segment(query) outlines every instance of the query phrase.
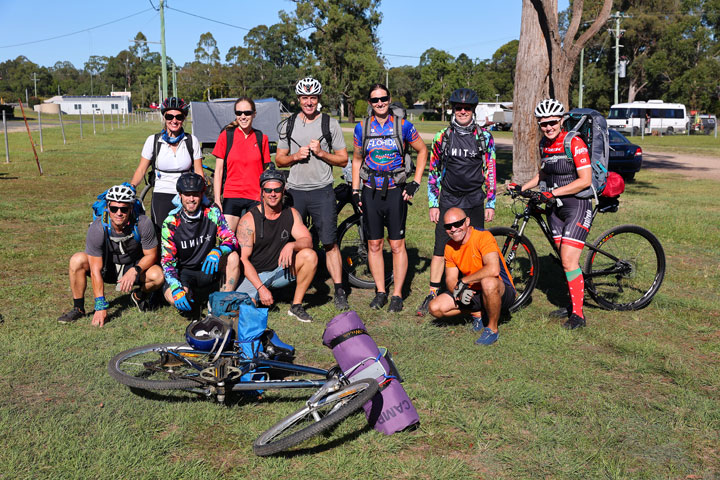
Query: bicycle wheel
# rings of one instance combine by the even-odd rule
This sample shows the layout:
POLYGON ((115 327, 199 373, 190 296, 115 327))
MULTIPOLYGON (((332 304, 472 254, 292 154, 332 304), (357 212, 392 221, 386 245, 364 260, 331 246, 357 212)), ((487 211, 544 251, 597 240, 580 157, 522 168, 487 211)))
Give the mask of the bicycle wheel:
POLYGON ((487 230, 492 233, 500 249, 513 281, 517 294, 515 301, 510 308, 511 313, 517 311, 529 300, 538 280, 538 260, 535 248, 527 237, 508 227, 494 227, 487 230))
POLYGON ((635 225, 620 225, 605 232, 595 241, 594 246, 597 250, 591 250, 586 258, 584 272, 586 289, 594 300, 603 308, 611 310, 638 310, 648 305, 660 287, 664 278, 666 261, 664 251, 658 239, 650 231, 635 225))
MULTIPOLYGON (((357 288, 370 289, 376 286, 369 268, 367 242, 361 224, 361 214, 355 214, 343 221, 338 230, 338 243, 340 251, 343 270, 347 275, 349 283, 357 288)), ((388 246, 384 246, 383 255, 385 270, 385 281, 386 287, 393 283, 392 254, 388 246)))
MULTIPOLYGON (((127 386, 149 390, 186 389, 198 388, 202 384, 192 378, 199 378, 199 371, 166 352, 168 350, 174 351, 182 355, 182 350, 192 350, 186 343, 163 343, 161 344, 152 344, 134 348, 120 353, 110 360, 108 367, 109 374, 117 381, 127 386)), ((197 354, 188 355, 194 363, 210 366, 209 362, 202 363, 202 358, 197 354)))
POLYGON ((136 196, 143 204, 145 208, 146 213, 149 218, 150 215, 152 194, 153 188, 150 184, 146 184, 142 191, 136 196), (146 201, 147 198, 147 203, 146 201))
POLYGON ((307 404, 301 409, 285 418, 262 434, 255 441, 253 447, 254 453, 259 456, 267 456, 284 451, 326 430, 341 421, 360 408, 376 394, 379 387, 377 381, 373 379, 363 379, 343 387, 339 390, 328 394, 321 398, 311 406, 307 404))

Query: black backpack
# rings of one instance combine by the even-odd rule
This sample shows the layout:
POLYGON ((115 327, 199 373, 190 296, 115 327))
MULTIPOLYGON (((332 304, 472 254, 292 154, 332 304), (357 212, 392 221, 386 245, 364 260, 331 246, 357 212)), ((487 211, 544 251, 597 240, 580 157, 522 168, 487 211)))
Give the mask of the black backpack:
POLYGON ((585 108, 576 108, 567 113, 563 122, 563 126, 568 132, 564 140, 564 148, 568 161, 572 162, 571 140, 576 136, 580 136, 587 146, 592 168, 592 186, 574 195, 578 198, 584 199, 595 198, 602 193, 605 188, 608 174, 609 152, 609 135, 607 123, 604 117, 597 111, 585 108))
MULTIPOLYGON (((443 166, 450 154, 450 148, 449 133, 452 129, 452 126, 448 126, 442 133, 440 151, 441 156, 439 160, 438 170, 442 171, 443 166)), ((476 125, 474 134, 479 154, 479 155, 485 163, 485 155, 487 152, 487 145, 483 128, 476 125)), ((484 163, 483 170, 486 171, 487 167, 484 163)))
MULTIPOLYGON (((226 150, 224 160, 225 164, 223 170, 221 188, 221 197, 224 192, 224 186, 227 176, 227 160, 233 144, 234 134, 235 128, 230 129, 225 129, 226 133, 226 150)), ((255 134, 256 140, 257 145, 260 152, 261 162, 264 163, 262 144, 263 132, 257 129, 253 129, 255 134)))
MULTIPOLYGON (((330 125, 330 116, 325 113, 321 113, 321 128, 322 134, 321 139, 325 139, 328 146, 328 151, 332 153, 332 138, 329 125, 330 125)), ((290 143, 292 140, 292 133, 296 119, 299 113, 294 113, 287 119, 287 125, 285 134, 288 141, 288 148, 290 148, 290 143)))
MULTIPOLYGON (((156 177, 155 173, 156 169, 156 160, 159 152, 160 146, 159 139, 161 138, 162 132, 154 134, 153 145, 153 150, 152 157, 149 159, 151 163, 151 169, 149 173, 149 178, 146 179, 146 183, 149 185, 154 186, 154 182, 156 177)), ((194 152, 192 139, 192 135, 185 134, 185 140, 186 146, 191 158, 191 167, 190 172, 192 169, 192 161, 194 161, 194 152)))

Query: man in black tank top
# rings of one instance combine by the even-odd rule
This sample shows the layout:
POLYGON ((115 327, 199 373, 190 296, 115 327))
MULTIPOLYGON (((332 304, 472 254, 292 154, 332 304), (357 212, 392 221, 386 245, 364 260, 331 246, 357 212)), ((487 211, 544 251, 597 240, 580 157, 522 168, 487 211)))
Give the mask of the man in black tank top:
POLYGON ((284 287, 296 280, 296 285, 292 303, 288 314, 303 322, 312 322, 312 317, 303 309, 302 300, 314 277, 317 267, 317 255, 313 248, 311 235, 297 211, 291 207, 284 207, 283 200, 286 179, 282 173, 274 169, 272 165, 260 176, 261 194, 261 204, 253 208, 240 219, 237 234, 241 249, 241 259, 246 277, 236 290, 248 294, 257 302, 269 307, 275 302, 270 289, 284 287))

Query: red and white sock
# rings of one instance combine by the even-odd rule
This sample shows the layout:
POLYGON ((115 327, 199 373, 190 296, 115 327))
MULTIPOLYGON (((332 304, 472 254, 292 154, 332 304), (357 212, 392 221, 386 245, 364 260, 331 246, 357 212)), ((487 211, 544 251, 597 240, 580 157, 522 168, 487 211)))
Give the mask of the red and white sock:
POLYGON ((567 280, 572 307, 572 313, 576 314, 584 318, 583 310, 584 294, 584 278, 582 274, 582 270, 580 268, 566 273, 567 280))

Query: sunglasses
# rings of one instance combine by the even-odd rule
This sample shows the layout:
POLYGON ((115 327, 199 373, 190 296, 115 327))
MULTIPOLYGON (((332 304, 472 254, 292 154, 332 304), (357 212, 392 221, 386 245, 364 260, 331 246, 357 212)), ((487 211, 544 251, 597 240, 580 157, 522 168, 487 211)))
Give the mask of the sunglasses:
POLYGON ((539 122, 540 129, 541 128, 552 127, 557 125, 559 122, 559 120, 551 120, 553 121, 539 122))
POLYGON ((249 117, 253 115, 255 113, 253 110, 249 110, 245 111, 236 110, 235 113, 235 115, 239 117, 244 115, 245 116, 249 117))
POLYGON ((266 193, 281 193, 284 189, 284 187, 279 187, 273 188, 263 187, 263 191, 266 193))
POLYGON ((369 101, 371 104, 375 104, 379 102, 385 102, 389 101, 390 97, 388 96, 383 96, 381 97, 371 97, 370 96, 369 101))
POLYGON ((127 206, 119 207, 121 206, 108 206, 109 211, 113 213, 117 213, 119 211, 124 214, 128 213, 130 208, 127 206))
POLYGON ((179 121, 184 121, 185 116, 182 114, 175 115, 167 113, 164 116, 164 118, 168 121, 173 121, 171 120, 176 119, 179 121))
POLYGON ((445 230, 451 230, 454 228, 460 228, 464 223, 467 218, 466 216, 465 218, 449 223, 445 223, 444 226, 445 230))
POLYGON ((472 106, 464 105, 455 105, 454 107, 454 111, 457 112, 464 111, 472 113, 473 112, 473 108, 472 106))

